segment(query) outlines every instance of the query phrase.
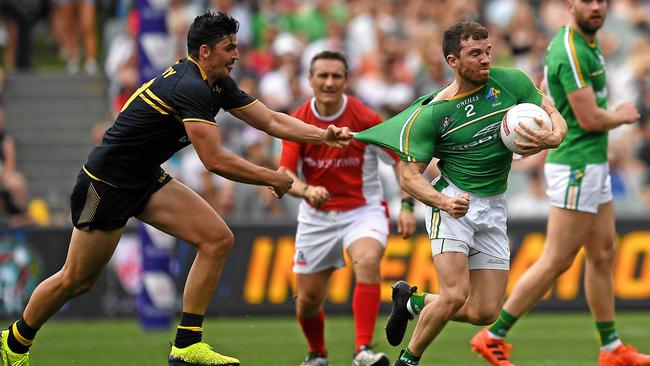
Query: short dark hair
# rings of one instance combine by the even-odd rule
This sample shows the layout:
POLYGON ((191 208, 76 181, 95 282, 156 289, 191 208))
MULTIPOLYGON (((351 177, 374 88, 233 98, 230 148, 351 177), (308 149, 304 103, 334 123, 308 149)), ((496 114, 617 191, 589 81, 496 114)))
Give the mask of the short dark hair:
POLYGON ((470 39, 480 40, 488 38, 488 31, 485 27, 478 23, 473 21, 463 21, 455 24, 446 31, 445 30, 442 46, 443 50, 443 54, 445 58, 450 54, 460 58, 461 42, 470 39))
POLYGON ((320 59, 324 59, 337 60, 343 63, 345 71, 345 75, 347 76, 349 71, 347 60, 342 53, 337 51, 326 50, 320 52, 313 56, 310 62, 310 67, 309 72, 311 76, 313 73, 314 65, 316 61, 320 59))
POLYGON ((198 52, 201 45, 206 44, 211 48, 222 39, 230 35, 236 34, 239 28, 239 22, 227 14, 220 12, 216 13, 209 11, 196 17, 190 26, 188 33, 187 40, 188 54, 194 57, 198 57, 198 52))

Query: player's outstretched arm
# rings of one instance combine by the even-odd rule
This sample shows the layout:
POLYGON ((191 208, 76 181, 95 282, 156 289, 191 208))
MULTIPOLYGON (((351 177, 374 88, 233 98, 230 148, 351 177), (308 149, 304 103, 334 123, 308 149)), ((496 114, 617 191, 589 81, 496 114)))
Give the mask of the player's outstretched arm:
POLYGON ((563 140, 567 132, 567 125, 565 120, 553 105, 552 101, 545 96, 540 107, 549 115, 552 125, 551 129, 540 119, 534 118, 540 128, 537 131, 522 123, 514 130, 529 141, 514 141, 520 150, 522 155, 529 155, 534 154, 542 150, 557 147, 563 140))
POLYGON ((285 169, 281 168, 276 171, 265 168, 254 164, 240 157, 225 150, 221 147, 219 130, 212 125, 195 122, 185 122, 185 128, 189 137, 206 169, 214 173, 234 181, 245 183, 271 187, 278 198, 282 197, 291 188, 293 180, 286 173, 285 169))
POLYGON ((629 124, 639 120, 640 114, 632 102, 625 102, 618 106, 614 111, 610 111, 600 108, 596 103, 596 97, 592 87, 587 87, 576 90, 566 96, 577 120, 580 125, 585 131, 592 132, 603 132, 617 127, 623 124, 629 124))
POLYGON ((422 174, 427 167, 427 163, 420 163, 404 162, 404 166, 401 168, 400 177, 400 185, 402 189, 418 200, 429 206, 438 208, 445 211, 455 218, 463 217, 468 212, 470 197, 467 193, 458 196, 452 197, 447 196, 435 190, 422 174))
POLYGON ((230 111, 234 116, 244 121, 248 124, 273 136, 283 139, 306 143, 321 144, 341 148, 347 146, 352 137, 351 133, 347 127, 340 128, 333 125, 328 126, 326 130, 307 124, 300 120, 286 114, 273 111, 269 109, 262 103, 258 102, 247 108, 230 111))

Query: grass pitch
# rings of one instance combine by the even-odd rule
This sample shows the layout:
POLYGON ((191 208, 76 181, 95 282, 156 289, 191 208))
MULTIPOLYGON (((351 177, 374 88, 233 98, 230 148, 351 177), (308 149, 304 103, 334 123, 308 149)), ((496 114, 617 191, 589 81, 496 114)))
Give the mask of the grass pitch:
MULTIPOLYGON (((41 330, 31 351, 31 364, 37 366, 154 366, 164 366, 174 334, 174 329, 158 332, 146 332, 141 330, 137 320, 105 321, 51 321, 41 330)), ((510 334, 509 341, 514 343, 512 359, 516 364, 531 366, 572 366, 593 365, 597 363, 598 343, 595 328, 588 314, 580 313, 564 314, 531 314, 520 321, 510 334)), ((205 333, 204 340, 210 343, 219 352, 239 358, 245 366, 298 366, 306 353, 306 343, 293 316, 273 318, 249 317, 239 318, 208 319, 204 324, 205 333)), ((429 347, 421 362, 422 366, 437 365, 487 365, 469 350, 468 341, 479 328, 466 324, 450 323, 439 338, 429 347)), ((328 316, 326 320, 326 341, 332 366, 350 366, 354 343, 352 318, 347 316, 328 316)), ((650 313, 620 313, 617 317, 617 327, 624 342, 633 344, 642 351, 650 354, 650 313)), ((388 346, 384 336, 385 314, 380 314, 375 335, 376 349, 387 353, 392 363, 401 348, 388 346)), ((414 322, 413 322, 401 347, 405 347, 414 322)))

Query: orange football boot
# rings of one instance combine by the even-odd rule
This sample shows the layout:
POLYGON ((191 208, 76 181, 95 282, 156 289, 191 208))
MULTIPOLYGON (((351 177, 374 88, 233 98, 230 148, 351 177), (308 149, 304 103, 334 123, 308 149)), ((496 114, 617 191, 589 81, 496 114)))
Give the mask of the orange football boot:
POLYGON ((650 366, 650 355, 639 353, 633 346, 620 344, 613 352, 602 351, 601 349, 599 356, 598 366, 650 366))
POLYGON ((472 351, 477 353, 488 361, 493 366, 514 366, 514 364, 509 361, 511 344, 506 344, 503 339, 497 339, 490 337, 486 328, 475 335, 470 341, 472 351))

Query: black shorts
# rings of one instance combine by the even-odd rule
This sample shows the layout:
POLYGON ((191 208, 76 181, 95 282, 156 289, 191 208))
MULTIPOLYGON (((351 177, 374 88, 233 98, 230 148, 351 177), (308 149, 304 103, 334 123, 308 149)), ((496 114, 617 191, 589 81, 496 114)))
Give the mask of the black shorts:
POLYGON ((144 211, 145 207, 151 196, 172 179, 161 167, 155 179, 152 179, 146 187, 141 189, 121 189, 90 177, 82 169, 78 176, 77 181, 71 196, 71 213, 73 225, 78 229, 88 231, 95 229, 106 230, 114 230, 125 226, 129 218, 140 214, 144 211))

